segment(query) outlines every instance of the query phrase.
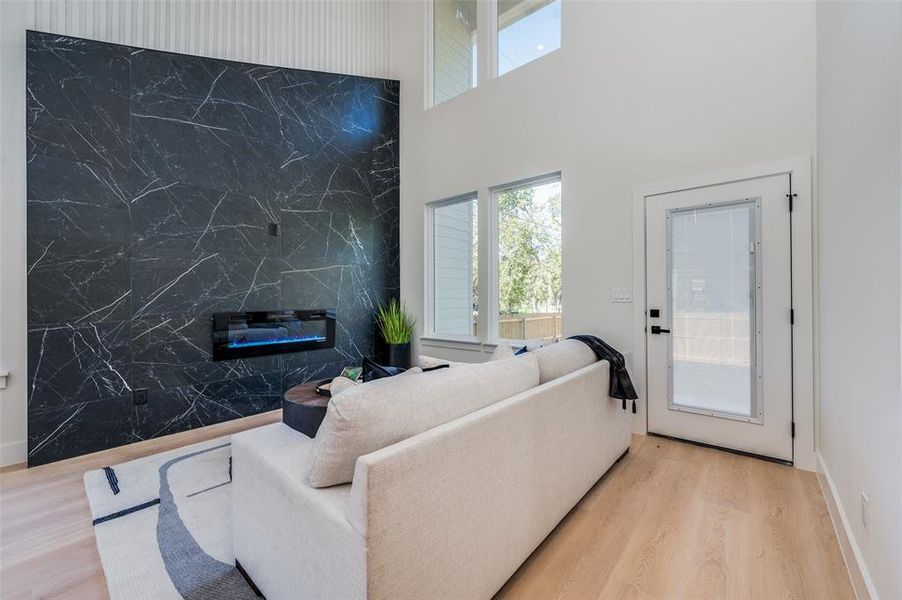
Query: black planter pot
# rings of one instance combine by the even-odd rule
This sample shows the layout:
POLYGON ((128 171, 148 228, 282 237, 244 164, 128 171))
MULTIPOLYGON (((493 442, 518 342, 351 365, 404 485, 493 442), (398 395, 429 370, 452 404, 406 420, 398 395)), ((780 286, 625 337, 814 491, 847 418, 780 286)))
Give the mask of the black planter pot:
POLYGON ((406 369, 411 367, 411 350, 410 343, 406 343, 404 344, 386 344, 387 365, 406 369))

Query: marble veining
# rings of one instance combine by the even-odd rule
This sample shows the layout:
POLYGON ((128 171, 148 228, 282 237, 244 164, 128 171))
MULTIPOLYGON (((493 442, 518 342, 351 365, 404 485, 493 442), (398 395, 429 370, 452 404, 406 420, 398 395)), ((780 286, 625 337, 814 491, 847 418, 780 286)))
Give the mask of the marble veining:
POLYGON ((26 89, 28 185, 29 463, 34 465, 277 408, 285 390, 296 383, 329 377, 374 351, 373 306, 399 292, 398 179, 398 82, 249 64, 146 50, 50 34, 28 32, 26 89), (209 356, 212 312, 277 308, 337 308, 336 348, 214 363, 209 356), (135 405, 131 395, 135 389, 147 389, 147 404, 135 405))

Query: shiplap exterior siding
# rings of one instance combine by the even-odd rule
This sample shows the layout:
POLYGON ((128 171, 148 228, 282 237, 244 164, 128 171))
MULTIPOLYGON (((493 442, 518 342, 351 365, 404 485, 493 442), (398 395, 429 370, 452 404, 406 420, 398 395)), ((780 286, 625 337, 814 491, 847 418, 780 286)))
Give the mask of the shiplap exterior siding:
MULTIPOLYGON (((433 97, 436 105, 469 90, 471 86, 473 34, 475 24, 467 24, 458 18, 458 3, 447 0, 434 2, 433 17, 434 48, 433 52, 434 68, 433 78, 434 84, 433 97)), ((471 18, 475 18, 475 13, 471 18)))
POLYGON ((474 335, 472 312, 473 301, 472 290, 472 277, 473 213, 471 201, 436 207, 433 220, 434 228, 434 324, 435 332, 441 334, 452 334, 461 336, 474 335))
POLYGON ((146 48, 253 63, 384 78, 391 77, 390 32, 390 0, 28 0, 28 29, 146 48))

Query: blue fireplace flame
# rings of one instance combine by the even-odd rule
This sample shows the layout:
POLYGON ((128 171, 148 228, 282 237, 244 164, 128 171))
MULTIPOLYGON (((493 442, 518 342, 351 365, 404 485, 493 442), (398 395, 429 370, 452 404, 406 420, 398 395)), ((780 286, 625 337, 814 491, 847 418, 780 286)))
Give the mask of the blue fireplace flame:
POLYGON ((228 348, 237 348, 263 346, 283 344, 288 344, 306 342, 324 342, 327 338, 324 336, 311 335, 309 336, 301 336, 274 338, 262 340, 230 340, 228 343, 228 348))

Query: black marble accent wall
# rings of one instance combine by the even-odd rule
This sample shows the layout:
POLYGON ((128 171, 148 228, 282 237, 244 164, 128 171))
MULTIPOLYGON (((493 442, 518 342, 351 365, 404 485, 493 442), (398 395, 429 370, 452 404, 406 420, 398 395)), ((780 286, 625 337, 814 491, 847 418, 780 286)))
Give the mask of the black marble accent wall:
POLYGON ((330 376, 374 351, 373 306, 399 292, 398 187, 398 82, 200 58, 33 32, 27 34, 27 145, 29 377, 28 418, 29 465, 35 465, 278 408, 283 391, 296 383, 330 376), (211 362, 211 313, 280 308, 337 308, 336 349, 219 362, 211 362), (147 404, 135 405, 132 394, 137 389, 147 389, 147 404), (270 223, 278 223, 278 236, 271 235, 270 223))

